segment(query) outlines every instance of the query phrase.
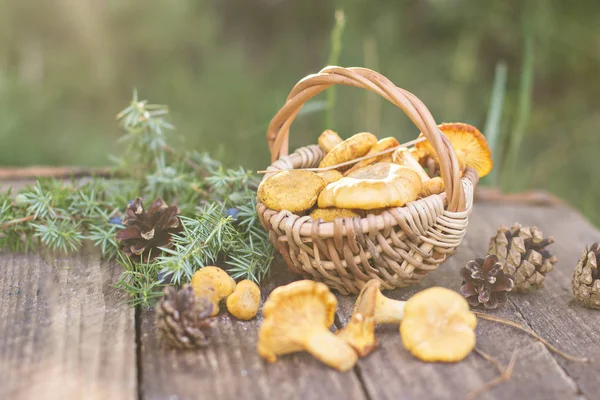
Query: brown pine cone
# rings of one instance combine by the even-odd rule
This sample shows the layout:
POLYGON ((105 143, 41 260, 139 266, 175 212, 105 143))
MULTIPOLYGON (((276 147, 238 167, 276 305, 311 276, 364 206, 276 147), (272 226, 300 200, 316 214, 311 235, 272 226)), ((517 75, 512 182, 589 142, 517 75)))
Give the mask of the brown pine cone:
POLYGON ((596 242, 589 249, 586 247, 576 267, 572 280, 572 287, 575 298, 588 308, 595 308, 600 309, 600 272, 598 266, 598 260, 600 257, 600 244, 596 242))
POLYGON ((163 297, 156 307, 156 324, 160 334, 160 338, 168 343, 173 347, 187 349, 206 346, 210 343, 210 339, 213 335, 216 324, 216 320, 210 317, 213 306, 212 302, 208 298, 202 297, 196 297, 192 285, 184 285, 178 292, 174 287, 170 286, 165 287, 163 297))
POLYGON ((144 210, 142 198, 138 198, 127 204, 126 215, 121 222, 127 227, 117 233, 116 238, 121 244, 121 251, 130 258, 138 262, 148 262, 160 255, 161 251, 159 248, 167 248, 171 246, 171 235, 176 234, 182 231, 183 227, 179 217, 179 208, 175 205, 169 206, 160 198, 156 199, 150 206, 148 212, 144 210))
POLYGON ((502 227, 498 230, 497 235, 490 239, 488 254, 496 255, 503 266, 504 272, 516 276, 515 291, 524 292, 532 288, 541 287, 546 274, 552 270, 558 259, 545 248, 555 240, 551 237, 544 238, 542 232, 536 227, 523 227, 519 224, 515 224, 509 229, 502 227))
POLYGON ((468 262, 466 266, 461 270, 460 274, 463 279, 463 283, 461 287, 461 293, 467 300, 471 306, 483 306, 491 310, 507 302, 507 292, 512 290, 515 284, 515 277, 504 272, 502 266, 495 255, 489 255, 484 258, 478 258, 468 262))

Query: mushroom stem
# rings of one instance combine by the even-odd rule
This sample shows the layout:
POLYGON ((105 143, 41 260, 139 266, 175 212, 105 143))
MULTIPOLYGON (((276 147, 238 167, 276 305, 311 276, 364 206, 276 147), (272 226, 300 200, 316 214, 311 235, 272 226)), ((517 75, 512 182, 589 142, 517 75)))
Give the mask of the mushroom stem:
POLYGON ((390 299, 379 293, 375 314, 375 324, 399 324, 404 316, 404 310, 406 301, 402 301, 390 299))
POLYGON ((372 279, 364 285, 357 299, 353 314, 360 313, 367 315, 372 314, 374 319, 374 324, 399 324, 404 315, 405 301, 393 300, 383 295, 380 290, 381 282, 376 279, 372 279), (374 311, 369 312, 368 310, 374 310, 374 311))
POLYGON ((306 350, 316 358, 333 368, 343 372, 349 370, 356 364, 358 357, 352 347, 329 330, 325 329, 315 329, 315 331, 310 333, 306 338, 304 344, 306 350))

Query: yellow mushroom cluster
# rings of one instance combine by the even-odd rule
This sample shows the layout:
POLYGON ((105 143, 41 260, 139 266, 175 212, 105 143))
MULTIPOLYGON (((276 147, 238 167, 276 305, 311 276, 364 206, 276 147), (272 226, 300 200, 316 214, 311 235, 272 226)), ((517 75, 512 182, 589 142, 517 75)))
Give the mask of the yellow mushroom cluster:
POLYGON ((377 324, 398 324, 402 343, 415 357, 428 362, 457 362, 465 358, 474 349, 476 317, 469 309, 468 303, 460 294, 445 288, 435 287, 421 291, 405 302, 386 298, 380 291, 381 281, 373 280, 366 283, 359 294, 350 320, 345 327, 333 334, 329 329, 334 321, 337 300, 324 284, 308 280, 302 280, 277 288, 270 294, 263 307, 264 319, 259 330, 257 350, 260 356, 271 362, 275 362, 278 356, 305 350, 327 365, 340 371, 347 371, 355 365, 359 357, 364 357, 379 346, 374 333, 377 324))
POLYGON ((249 320, 254 318, 258 312, 260 305, 260 290, 256 283, 249 280, 243 280, 236 284, 235 280, 224 270, 215 266, 205 266, 197 271, 192 277, 191 282, 196 297, 204 297, 209 299, 213 304, 211 316, 215 316, 219 314, 221 301, 225 301, 227 309, 231 315, 240 320, 249 320))
MULTIPOLYGON (((359 217, 391 207, 400 207, 414 200, 444 192, 444 181, 439 175, 438 158, 428 140, 420 141, 412 148, 402 147, 394 137, 388 137, 378 140, 376 136, 367 132, 358 133, 344 140, 333 130, 325 130, 318 139, 319 145, 326 154, 320 163, 318 171, 300 170, 285 170, 269 176, 261 182, 257 192, 258 199, 267 207, 276 211, 287 210, 297 214, 308 215, 314 219, 330 222, 340 217, 359 217)), ((473 126, 461 123, 442 124, 438 127, 447 137, 455 150, 461 172, 468 167, 474 168, 482 178, 492 169, 491 153, 483 135, 473 126)))

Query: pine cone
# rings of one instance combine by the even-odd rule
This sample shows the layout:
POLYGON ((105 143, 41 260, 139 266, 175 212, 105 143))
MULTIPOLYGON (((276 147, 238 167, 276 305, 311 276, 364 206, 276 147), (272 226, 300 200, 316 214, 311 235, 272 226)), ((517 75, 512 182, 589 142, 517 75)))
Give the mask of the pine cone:
POLYGON ((131 258, 137 261, 150 262, 161 253, 160 247, 165 248, 171 247, 171 235, 179 233, 184 229, 178 216, 179 210, 177 206, 169 206, 160 198, 156 199, 150 206, 148 212, 145 212, 141 198, 138 198, 127 205, 126 214, 122 221, 126 228, 118 232, 115 238, 121 242, 121 251, 131 258))
POLYGON ((160 337, 174 347, 186 349, 208 346, 210 338, 214 333, 214 329, 216 325, 216 320, 210 317, 213 305, 209 299, 204 297, 196 297, 193 289, 191 285, 185 285, 178 292, 174 287, 170 286, 165 287, 163 297, 156 307, 156 322, 160 337))
POLYGON ((492 255, 496 255, 503 266, 504 272, 515 276, 516 280, 515 285, 515 290, 521 292, 527 291, 531 288, 537 288, 542 286, 545 275, 552 270, 557 258, 544 248, 555 241, 552 237, 544 238, 542 232, 536 227, 523 227, 519 224, 515 224, 509 229, 502 227, 498 230, 497 235, 490 240, 488 253, 492 255))
POLYGON ((471 306, 483 306, 491 310, 507 302, 507 292, 513 290, 515 283, 515 277, 504 272, 502 266, 495 255, 489 255, 484 258, 478 258, 468 262, 466 266, 461 270, 460 274, 463 279, 463 283, 461 287, 461 293, 467 300, 471 306))
POLYGON ((587 307, 600 309, 600 272, 598 266, 598 260, 600 257, 600 244, 596 242, 589 249, 586 247, 576 267, 572 280, 572 287, 575 298, 587 307))

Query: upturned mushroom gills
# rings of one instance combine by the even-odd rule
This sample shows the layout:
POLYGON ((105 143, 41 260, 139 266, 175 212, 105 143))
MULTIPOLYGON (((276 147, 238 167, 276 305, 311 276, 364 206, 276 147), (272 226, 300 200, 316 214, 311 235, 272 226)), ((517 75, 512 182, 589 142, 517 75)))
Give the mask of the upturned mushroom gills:
POLYGON ((435 194, 441 194, 444 190, 444 184, 441 177, 437 177, 431 178, 424 169, 419 162, 414 156, 412 151, 406 148, 402 147, 396 150, 392 155, 393 162, 410 168, 417 172, 422 182, 421 192, 419 193, 419 197, 426 197, 435 194))
MULTIPOLYGON (((461 171, 468 167, 474 168, 477 172, 480 178, 488 174, 491 170, 493 165, 491 157, 491 152, 485 138, 478 129, 471 125, 462 123, 442 123, 439 128, 449 140, 456 153, 461 171)), ((432 156, 439 165, 439 159, 428 139, 416 144, 415 147, 423 157, 432 156)))
POLYGON ((318 141, 319 146, 327 153, 331 151, 336 145, 340 144, 343 140, 337 133, 331 130, 327 129, 319 136, 318 141))
POLYGON ((307 280, 302 280, 275 289, 269 296, 263 307, 263 313, 264 319, 259 329, 257 350, 260 356, 271 362, 275 362, 278 356, 301 351, 306 351, 329 366, 340 371, 346 371, 352 368, 357 361, 358 356, 351 346, 328 329, 333 323, 337 300, 325 284, 307 280))
POLYGON ((384 296, 381 292, 381 282, 377 279, 372 279, 365 284, 361 290, 355 304, 353 315, 357 313, 364 313, 369 310, 373 309, 373 319, 375 324, 399 324, 403 318, 406 301, 394 300, 384 296))
POLYGON ((196 296, 207 297, 213 302, 213 310, 210 316, 216 316, 219 312, 219 302, 231 294, 234 290, 236 286, 235 280, 224 270, 215 266, 207 266, 200 269, 192 276, 191 283, 196 296))
POLYGON ((457 362, 462 360, 474 349, 476 341, 474 330, 477 322, 475 314, 470 311, 467 301, 459 294, 451 290, 439 287, 434 287, 422 291, 409 298, 404 308, 404 317, 400 325, 400 334, 405 348, 422 361, 431 362, 457 362))

